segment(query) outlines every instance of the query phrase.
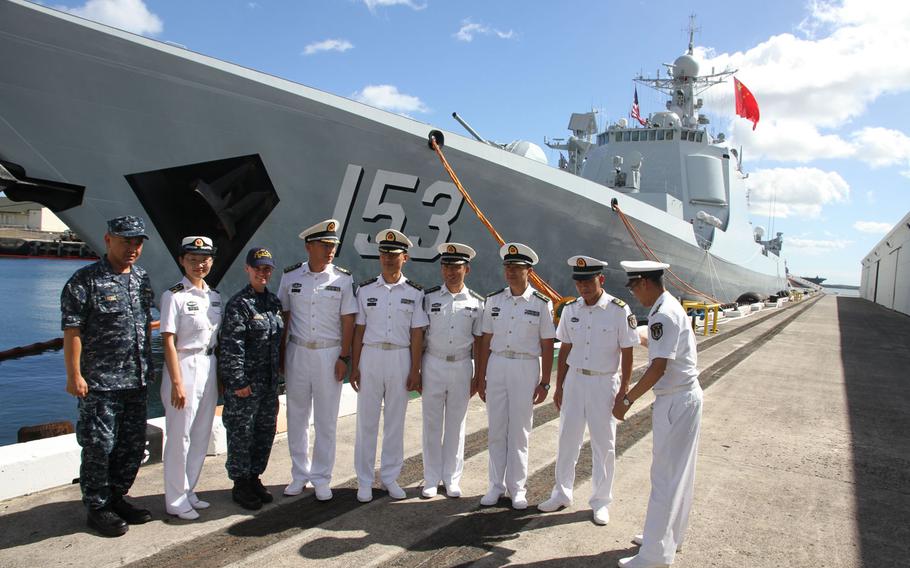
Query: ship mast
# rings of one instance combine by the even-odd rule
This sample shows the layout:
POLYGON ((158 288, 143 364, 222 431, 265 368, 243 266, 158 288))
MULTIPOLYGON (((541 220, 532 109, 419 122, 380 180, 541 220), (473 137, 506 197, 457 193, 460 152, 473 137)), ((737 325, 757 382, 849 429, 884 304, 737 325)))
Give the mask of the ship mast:
POLYGON ((639 84, 652 88, 669 96, 666 105, 667 110, 675 113, 679 116, 684 127, 695 128, 700 124, 708 124, 707 116, 697 113, 702 107, 703 101, 696 96, 713 86, 725 82, 736 70, 725 70, 715 74, 713 68, 711 74, 699 75, 699 65, 693 56, 694 52, 694 33, 700 29, 695 26, 695 15, 691 14, 688 28, 689 38, 687 54, 679 56, 672 64, 664 63, 669 76, 665 78, 661 77, 659 70, 656 77, 637 76, 634 81, 639 84))

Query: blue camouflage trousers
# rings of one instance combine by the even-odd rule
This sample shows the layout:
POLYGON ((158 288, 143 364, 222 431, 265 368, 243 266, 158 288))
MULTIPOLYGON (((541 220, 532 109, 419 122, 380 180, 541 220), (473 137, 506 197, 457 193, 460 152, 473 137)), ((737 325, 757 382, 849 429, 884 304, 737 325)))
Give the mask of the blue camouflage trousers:
POLYGON ((82 448, 80 474, 80 482, 83 503, 90 509, 98 509, 127 494, 136 477, 146 448, 147 387, 108 391, 89 390, 88 394, 79 401, 79 417, 76 430, 77 441, 82 448))
POLYGON ((227 440, 227 453, 226 468, 230 479, 234 481, 258 477, 266 470, 276 430, 278 407, 277 385, 271 386, 252 382, 252 394, 244 398, 239 397, 232 391, 226 389, 224 393, 224 406, 222 414, 222 420, 225 427, 227 440))

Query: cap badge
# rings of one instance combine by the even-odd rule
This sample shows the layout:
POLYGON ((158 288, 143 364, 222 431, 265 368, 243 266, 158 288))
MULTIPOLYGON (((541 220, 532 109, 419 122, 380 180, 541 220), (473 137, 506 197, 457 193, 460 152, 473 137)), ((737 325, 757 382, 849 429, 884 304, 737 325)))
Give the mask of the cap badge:
POLYGON ((586 263, 585 259, 581 258, 579 258, 578 260, 577 258, 576 265, 579 267, 586 267, 587 264, 586 263))
POLYGON ((336 227, 336 224, 333 222, 329 222, 326 227, 326 231, 335 231, 336 227))
POLYGON ((198 238, 194 240, 194 246, 198 247, 202 247, 204 244, 203 240, 200 238, 198 238))
POLYGON ((267 250, 263 249, 259 249, 261 250, 257 250, 254 254, 254 259, 265 258, 272 258, 272 257, 271 253, 267 250))
POLYGON ((511 254, 517 254, 518 252, 518 248, 514 245, 510 245, 508 249, 508 253, 511 254))
POLYGON ((391 241, 396 241, 395 236, 393 232, 390 231, 386 233, 386 240, 391 241))
POLYGON ((456 247, 453 245, 448 245, 447 250, 448 253, 452 254, 456 252, 456 247))

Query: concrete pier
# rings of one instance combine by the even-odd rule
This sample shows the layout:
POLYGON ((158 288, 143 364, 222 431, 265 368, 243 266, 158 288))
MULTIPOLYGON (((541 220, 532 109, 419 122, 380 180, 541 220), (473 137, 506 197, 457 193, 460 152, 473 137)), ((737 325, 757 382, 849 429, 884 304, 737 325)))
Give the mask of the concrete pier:
MULTIPOLYGON (((713 337, 699 339, 699 365, 706 398, 694 506, 688 540, 673 566, 900 566, 910 562, 910 396, 910 318, 861 299, 826 296, 734 322, 713 337)), ((590 492, 589 447, 582 449, 573 507, 542 515, 533 506, 547 497, 552 486, 558 419, 552 403, 537 407, 530 448, 529 510, 513 512, 505 499, 497 507, 480 508, 479 499, 486 489, 486 416, 483 404, 475 398, 469 409, 463 498, 420 499, 420 401, 413 401, 408 410, 405 450, 407 458, 401 478, 410 498, 395 503, 377 489, 373 503, 359 504, 354 497, 353 448, 355 416, 340 419, 334 501, 317 503, 310 489, 297 498, 280 496, 290 472, 286 441, 277 439, 264 480, 277 499, 252 516, 232 503, 222 457, 208 458, 199 491, 213 505, 195 522, 182 522, 164 514, 161 465, 143 468, 131 496, 151 510, 156 519, 117 539, 103 538, 88 530, 76 485, 0 502, 0 567, 39 566, 249 566, 400 566, 613 566, 618 558, 635 552, 629 537, 641 531, 648 499, 651 437, 649 399, 636 403, 636 412, 619 427, 617 473, 609 526, 595 526, 586 502, 590 492)), ((647 360, 639 348, 636 365, 647 360)))

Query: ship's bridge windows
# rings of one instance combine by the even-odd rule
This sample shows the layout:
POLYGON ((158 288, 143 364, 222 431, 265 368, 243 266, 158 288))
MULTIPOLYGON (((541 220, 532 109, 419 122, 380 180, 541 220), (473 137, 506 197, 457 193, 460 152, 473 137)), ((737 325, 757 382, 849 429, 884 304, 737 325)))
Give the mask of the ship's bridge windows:
POLYGON ((622 142, 622 138, 623 134, 622 132, 616 132, 615 135, 615 142, 622 142))
POLYGON ((633 141, 639 141, 640 137, 640 134, 638 130, 632 132, 631 139, 633 141))
POLYGON ((648 138, 650 141, 654 141, 656 138, 656 131, 652 129, 648 131, 648 138))
POLYGON ((623 141, 627 142, 631 140, 631 131, 627 131, 629 130, 623 132, 623 141))
POLYGON ((700 143, 703 142, 703 137, 704 133, 702 132, 698 132, 696 137, 696 141, 700 143))
POLYGON ((665 139, 665 131, 663 130, 657 130, 656 135, 657 140, 661 141, 665 139))
POLYGON ((694 142, 696 137, 696 132, 694 131, 689 131, 688 134, 688 140, 694 142))
POLYGON ((667 130, 666 133, 666 140, 673 140, 674 138, 674 131, 672 130, 667 130))

